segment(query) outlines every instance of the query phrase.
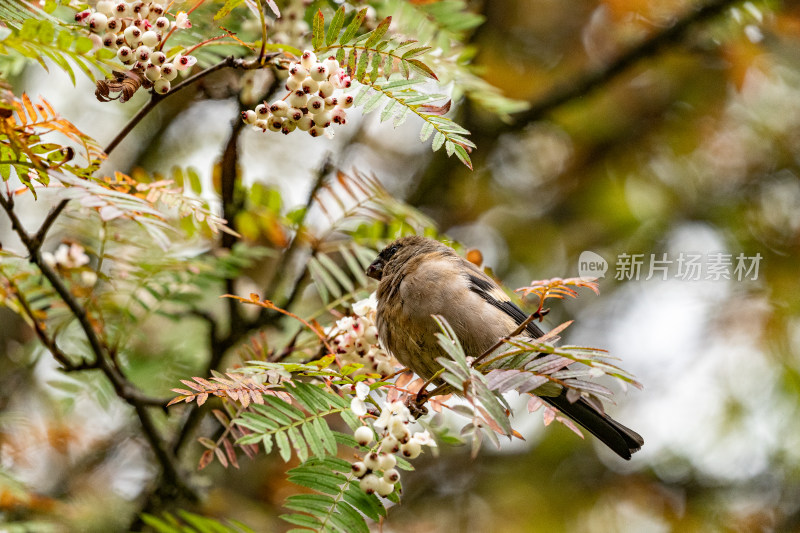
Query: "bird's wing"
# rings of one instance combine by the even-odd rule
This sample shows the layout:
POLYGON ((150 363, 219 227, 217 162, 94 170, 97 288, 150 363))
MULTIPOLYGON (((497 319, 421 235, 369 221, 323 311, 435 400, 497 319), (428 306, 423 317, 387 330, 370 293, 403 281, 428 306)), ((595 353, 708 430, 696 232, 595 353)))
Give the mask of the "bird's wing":
MULTIPOLYGON (((469 282, 469 287, 471 291, 477 294, 487 302, 503 312, 514 320, 517 325, 521 324, 529 316, 510 300, 509 296, 492 279, 470 262, 462 259, 465 267, 465 271, 469 282)), ((544 333, 533 321, 527 325, 526 329, 534 338, 543 337, 544 333)))

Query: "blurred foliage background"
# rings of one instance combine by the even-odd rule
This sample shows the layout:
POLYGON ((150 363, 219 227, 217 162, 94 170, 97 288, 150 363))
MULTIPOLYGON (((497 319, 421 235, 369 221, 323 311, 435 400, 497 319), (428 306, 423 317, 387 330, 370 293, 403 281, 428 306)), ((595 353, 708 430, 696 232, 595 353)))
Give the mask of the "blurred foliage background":
MULTIPOLYGON (((711 10, 689 0, 506 0, 468 3, 485 21, 469 38, 482 76, 506 95, 530 104, 503 122, 476 101, 461 101, 455 113, 477 144, 473 171, 417 142, 418 125, 394 129, 370 117, 350 120, 334 140, 304 141, 243 131, 240 138, 242 179, 246 187, 276 188, 285 206, 302 203, 327 152, 336 167, 374 173, 391 192, 430 215, 443 234, 483 253, 485 263, 512 289, 539 278, 577 276, 579 254, 589 249, 609 261, 600 295, 557 304, 545 322, 550 326, 575 317, 565 341, 607 348, 646 386, 620 395, 610 414, 644 435, 646 445, 628 464, 559 425, 543 428, 538 413, 516 421, 526 439, 470 459, 468 450, 444 446, 439 457, 425 456, 404 479, 404 503, 391 511, 383 531, 625 532, 800 531, 800 280, 800 6, 793 2, 710 2, 711 10), (761 255, 757 279, 684 280, 675 275, 680 253, 761 255), (644 253, 643 274, 636 280, 615 280, 618 256, 644 253), (668 276, 644 279, 652 257, 673 259, 668 276)), ((150 473, 126 421, 129 415, 103 383, 75 384, 38 359, 32 335, 14 315, 0 308, 0 408, 2 473, 0 513, 39 521, 43 531, 59 521, 74 531, 111 531, 121 526, 150 473)), ((169 100, 143 123, 106 164, 112 168, 162 170, 176 164, 193 166, 209 184, 239 107, 228 89, 240 82, 228 73, 208 78, 197 94, 169 100)), ((285 528, 275 517, 288 490, 280 460, 264 456, 225 471, 217 464, 202 473, 210 494, 201 508, 204 513, 235 518, 262 532, 285 528)), ((162 394, 197 367, 205 334, 203 321, 154 318, 138 333, 138 371, 162 394)), ((75 109, 70 120, 102 142, 111 138, 142 103, 98 104, 91 86, 29 67, 14 80, 15 86, 47 97, 59 110, 75 109)), ((246 209, 258 222, 246 239, 251 245, 275 243, 285 237, 269 223, 268 192, 246 209)), ((246 295, 265 274, 257 266, 235 290, 246 295)), ((2 244, 13 247, 7 220, 1 219, 2 244)), ((208 310, 220 308, 215 294, 207 294, 208 310)))

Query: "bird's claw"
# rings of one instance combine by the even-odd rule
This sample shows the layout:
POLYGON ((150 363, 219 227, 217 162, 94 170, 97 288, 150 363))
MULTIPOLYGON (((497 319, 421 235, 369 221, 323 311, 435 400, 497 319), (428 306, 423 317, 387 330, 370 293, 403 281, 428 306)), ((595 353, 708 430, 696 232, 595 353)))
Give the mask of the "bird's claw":
POLYGON ((414 419, 417 419, 427 414, 429 409, 424 405, 428 399, 428 395, 423 389, 415 396, 408 396, 404 402, 414 419))

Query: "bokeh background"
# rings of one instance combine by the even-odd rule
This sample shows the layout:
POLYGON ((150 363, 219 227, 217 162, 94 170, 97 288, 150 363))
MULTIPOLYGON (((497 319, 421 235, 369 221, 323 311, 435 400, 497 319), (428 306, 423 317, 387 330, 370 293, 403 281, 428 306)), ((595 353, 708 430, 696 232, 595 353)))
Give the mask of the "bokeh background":
MULTIPOLYGON (((800 8, 795 2, 710 2, 714 10, 700 10, 701 2, 685 0, 505 0, 468 3, 486 19, 471 37, 481 75, 505 94, 531 106, 503 121, 474 101, 461 101, 454 113, 476 141, 473 172, 416 140, 419 126, 410 120, 397 130, 370 117, 353 117, 332 141, 241 133, 243 180, 278 187, 287 206, 304 202, 314 171, 329 152, 338 167, 373 173, 395 194, 433 218, 443 234, 483 253, 485 264, 512 289, 541 278, 577 276, 581 252, 593 251, 609 262, 599 297, 584 291, 578 300, 554 303, 545 325, 576 319, 564 341, 607 348, 645 387, 620 392, 608 412, 645 436, 645 447, 628 463, 556 423, 544 429, 539 412, 514 420, 525 438, 471 459, 464 448, 442 446, 438 458, 426 453, 404 477, 404 504, 391 510, 383 531, 625 532, 800 531, 800 178, 800 8), (616 279, 621 254, 644 254, 641 275, 616 279), (681 254, 702 254, 701 279, 683 279, 678 269, 681 254), (734 271, 737 256, 760 257, 758 272, 739 278, 734 271), (708 274, 715 253, 732 258, 728 278, 708 274), (673 262, 646 280, 654 258, 673 262)), ((27 505, 50 531, 56 514, 69 531, 113 531, 151 473, 127 425, 128 413, 109 393, 89 395, 77 384, 72 391, 46 359, 34 357, 30 332, 5 311, 0 322, 0 407, 3 508, 7 518, 27 505)), ((128 171, 137 166, 153 171, 177 164, 195 166, 208 184, 239 107, 226 89, 237 82, 222 74, 208 81, 202 92, 167 101, 130 136, 106 165, 128 171)), ((260 532, 285 528, 275 517, 288 491, 280 459, 262 457, 235 470, 212 466, 204 474, 209 494, 202 511, 243 521, 260 532)), ((16 87, 43 96, 102 144, 108 141, 143 102, 98 104, 90 84, 31 67, 14 80, 16 87)), ((163 353, 201 351, 200 322, 162 323, 140 349, 163 353)), ((1 219, 0 237, 5 247, 14 247, 7 220, 1 219)), ((31 220, 45 207, 30 205, 31 220)), ((187 376, 178 367, 168 377, 187 376)))

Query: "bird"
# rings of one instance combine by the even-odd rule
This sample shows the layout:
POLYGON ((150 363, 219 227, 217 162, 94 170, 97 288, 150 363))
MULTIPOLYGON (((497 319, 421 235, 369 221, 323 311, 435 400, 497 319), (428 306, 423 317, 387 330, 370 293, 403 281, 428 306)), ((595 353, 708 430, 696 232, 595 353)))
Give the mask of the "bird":
MULTIPOLYGON (((433 379, 442 366, 435 359, 446 355, 435 337, 440 328, 431 316, 440 314, 450 324, 468 357, 478 357, 504 337, 514 332, 530 316, 515 304, 496 282, 475 265, 458 255, 454 249, 436 240, 423 236, 413 235, 397 239, 384 248, 366 270, 368 276, 378 281, 376 323, 380 343, 403 365, 424 379, 433 379)), ((587 430, 623 459, 627 460, 645 444, 641 436, 604 413, 583 397, 571 402, 564 387, 559 387, 559 392, 542 392, 540 398, 587 430)), ((538 339, 545 333, 531 321, 526 327, 525 334, 538 339)))

